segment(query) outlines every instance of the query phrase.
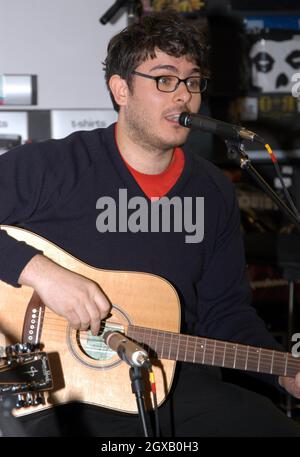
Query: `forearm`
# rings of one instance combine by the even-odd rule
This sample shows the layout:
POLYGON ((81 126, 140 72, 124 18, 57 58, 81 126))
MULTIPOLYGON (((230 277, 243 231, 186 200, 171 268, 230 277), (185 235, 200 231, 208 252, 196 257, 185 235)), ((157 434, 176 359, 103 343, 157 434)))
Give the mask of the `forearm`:
POLYGON ((41 254, 37 254, 28 263, 21 272, 19 279, 19 284, 29 286, 34 288, 44 304, 58 314, 66 318, 75 329, 86 330, 90 328, 93 334, 97 335, 99 331, 101 319, 105 318, 110 310, 110 303, 102 291, 98 284, 83 276, 67 269, 54 262, 41 254))
POLYGON ((48 277, 52 275, 53 271, 58 268, 62 268, 45 256, 41 254, 38 254, 31 258, 31 259, 25 266, 21 272, 18 281, 18 285, 24 285, 36 288, 38 283, 45 280, 46 273, 48 277))

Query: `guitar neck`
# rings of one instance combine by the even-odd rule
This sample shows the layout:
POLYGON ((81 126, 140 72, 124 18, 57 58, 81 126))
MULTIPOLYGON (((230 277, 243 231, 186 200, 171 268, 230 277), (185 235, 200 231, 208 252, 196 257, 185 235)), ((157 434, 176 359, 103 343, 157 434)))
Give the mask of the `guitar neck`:
POLYGON ((192 336, 129 325, 127 331, 128 336, 151 349, 151 355, 154 354, 157 358, 195 363, 254 372, 294 377, 300 370, 300 361, 288 353, 224 341, 192 336))

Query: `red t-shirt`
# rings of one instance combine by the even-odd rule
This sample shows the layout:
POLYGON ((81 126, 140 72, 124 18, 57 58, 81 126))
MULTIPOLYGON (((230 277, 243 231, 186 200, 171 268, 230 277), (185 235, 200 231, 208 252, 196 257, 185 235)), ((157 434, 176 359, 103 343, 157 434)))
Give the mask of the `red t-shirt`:
MULTIPOLYGON (((184 154, 181 148, 177 147, 174 151, 172 159, 169 165, 166 170, 161 173, 157 174, 148 174, 142 173, 136 170, 127 163, 123 157, 124 162, 131 173, 145 194, 151 199, 159 198, 167 194, 167 193, 175 184, 179 178, 183 170, 185 161, 184 154)), ((122 157, 121 150, 120 152, 122 157)))

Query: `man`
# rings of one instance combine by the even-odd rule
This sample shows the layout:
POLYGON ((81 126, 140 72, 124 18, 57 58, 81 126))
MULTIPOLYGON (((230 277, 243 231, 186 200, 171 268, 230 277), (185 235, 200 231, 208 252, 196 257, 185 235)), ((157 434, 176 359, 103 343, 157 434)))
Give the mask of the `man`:
MULTIPOLYGON (((3 156, 0 165, 0 219, 2 223, 24 227, 45 237, 88 264, 106 269, 140 271, 154 273, 170 281, 178 292, 182 307, 182 332, 197 335, 280 349, 250 305, 249 287, 246 278, 242 243, 239 227, 239 214, 232 186, 219 169, 201 158, 188 156, 180 147, 187 140, 188 130, 178 125, 178 116, 182 111, 198 112, 201 102, 201 95, 206 85, 205 49, 200 33, 174 13, 162 13, 143 18, 140 23, 130 26, 111 40, 105 65, 106 78, 115 108, 119 111, 118 125, 89 132, 78 132, 63 140, 53 140, 16 149, 3 156), (128 200, 138 197, 147 205, 148 226, 141 213, 131 226, 134 205, 130 207, 125 227, 121 216, 111 224, 102 199, 115 202, 118 214, 123 214, 121 190, 128 200), (152 205, 175 198, 174 212, 170 211, 169 225, 154 227, 151 215, 152 205), (183 224, 177 217, 175 201, 181 201, 183 224)), ((218 369, 188 364, 178 365, 177 375, 168 399, 160 408, 161 432, 163 436, 279 436, 294 436, 300 434, 298 427, 265 399, 238 387, 223 382, 218 369)), ((110 312, 111 304, 97 284, 60 266, 30 246, 18 243, 2 232, 0 250, 1 254, 0 279, 15 285, 29 285, 35 289, 45 305, 68 320, 76 330, 90 330, 96 336, 101 322, 110 312)), ((137 417, 86 406, 68 405, 20 419, 29 435, 71 435, 126 436, 143 434, 137 417)), ((300 379, 281 378, 281 384, 296 396, 300 397, 300 379)), ((99 389, 109 388, 100 384, 99 389)), ((278 384, 272 377, 271 383, 278 384)))

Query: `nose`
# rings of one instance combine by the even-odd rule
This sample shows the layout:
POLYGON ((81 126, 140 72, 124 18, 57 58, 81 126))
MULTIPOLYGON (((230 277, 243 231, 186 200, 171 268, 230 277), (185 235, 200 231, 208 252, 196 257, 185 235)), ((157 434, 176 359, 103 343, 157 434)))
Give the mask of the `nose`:
POLYGON ((185 82, 181 81, 178 86, 177 88, 174 92, 174 97, 176 101, 182 101, 185 103, 191 99, 192 95, 188 90, 186 85, 185 82))
POLYGON ((282 73, 277 77, 276 82, 276 88, 278 88, 283 86, 287 86, 289 82, 287 75, 284 73, 282 73))

